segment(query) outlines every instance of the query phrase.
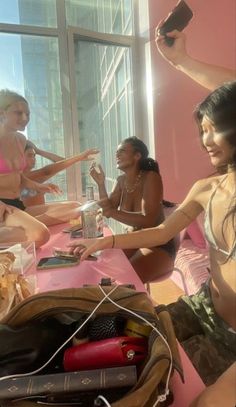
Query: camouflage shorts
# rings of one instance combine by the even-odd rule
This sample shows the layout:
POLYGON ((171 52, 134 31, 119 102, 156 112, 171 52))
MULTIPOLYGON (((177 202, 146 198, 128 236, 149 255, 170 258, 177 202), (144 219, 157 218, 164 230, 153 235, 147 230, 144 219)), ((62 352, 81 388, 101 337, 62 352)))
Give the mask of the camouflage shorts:
POLYGON ((230 331, 228 326, 216 313, 212 302, 208 284, 204 284, 196 294, 188 297, 186 296, 181 297, 176 303, 169 304, 168 308, 172 318, 177 338, 185 350, 202 379, 206 385, 212 384, 236 359, 236 334, 230 331))

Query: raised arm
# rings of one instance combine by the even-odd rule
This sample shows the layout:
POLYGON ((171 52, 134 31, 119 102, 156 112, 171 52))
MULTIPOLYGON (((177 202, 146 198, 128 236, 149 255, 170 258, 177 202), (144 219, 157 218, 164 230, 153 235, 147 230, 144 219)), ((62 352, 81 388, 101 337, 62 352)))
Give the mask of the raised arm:
POLYGON ((101 166, 101 165, 96 166, 95 162, 91 164, 90 171, 90 175, 96 183, 98 187, 99 197, 99 205, 102 207, 104 216, 108 217, 112 217, 112 213, 118 208, 120 201, 121 196, 121 192, 119 182, 119 177, 115 184, 111 193, 108 195, 105 184, 105 174, 101 166))
POLYGON ((37 154, 54 162, 57 162, 64 159, 65 158, 54 153, 43 150, 38 148, 32 141, 28 140, 27 143, 30 147, 34 149, 36 154, 37 154))
POLYGON ((80 161, 88 160, 92 160, 94 158, 90 156, 98 153, 98 149, 92 148, 94 149, 89 149, 77 155, 48 165, 42 168, 35 170, 34 170, 27 172, 27 178, 34 180, 41 183, 44 182, 59 172, 68 168, 74 164, 80 161))
POLYGON ((219 66, 212 65, 195 59, 188 55, 186 48, 186 38, 184 32, 179 32, 175 30, 167 34, 170 37, 175 38, 174 44, 170 47, 166 44, 163 36, 159 35, 158 26, 157 28, 155 38, 157 48, 164 59, 165 59, 177 69, 181 71, 198 83, 209 90, 213 90, 225 82, 229 81, 236 80, 236 71, 234 70, 219 66))
POLYGON ((93 162, 90 167, 89 171, 90 175, 96 183, 98 187, 99 197, 100 200, 107 199, 108 197, 108 195, 105 184, 105 174, 100 164, 98 165, 98 169, 95 162, 93 162))

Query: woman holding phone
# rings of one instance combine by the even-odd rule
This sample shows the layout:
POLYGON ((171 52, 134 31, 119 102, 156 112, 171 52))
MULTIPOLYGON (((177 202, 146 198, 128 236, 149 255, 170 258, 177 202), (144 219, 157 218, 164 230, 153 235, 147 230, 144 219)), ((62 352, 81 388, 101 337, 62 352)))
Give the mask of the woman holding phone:
POLYGON ((236 303, 236 232, 235 228, 236 218, 236 82, 230 82, 213 91, 196 109, 195 116, 203 145, 212 163, 217 169, 222 168, 226 169, 223 174, 200 180, 195 183, 185 199, 174 212, 163 223, 156 227, 135 232, 130 235, 120 235, 74 242, 70 244, 72 252, 82 254, 82 260, 95 251, 113 247, 128 249, 136 247, 150 247, 164 244, 189 225, 201 212, 205 211, 205 236, 209 244, 210 272, 210 278, 201 288, 199 292, 189 297, 185 296, 169 307, 175 328, 177 337, 204 381, 208 385, 214 382, 236 359, 236 315, 235 311, 236 303))

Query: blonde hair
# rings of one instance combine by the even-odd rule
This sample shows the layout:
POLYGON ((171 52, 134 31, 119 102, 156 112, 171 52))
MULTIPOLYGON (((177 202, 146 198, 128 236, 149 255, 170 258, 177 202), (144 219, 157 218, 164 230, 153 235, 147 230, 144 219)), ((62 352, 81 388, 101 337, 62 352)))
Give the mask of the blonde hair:
POLYGON ((4 89, 0 90, 0 110, 7 110, 9 106, 16 102, 23 102, 27 104, 28 106, 28 103, 26 99, 24 97, 17 93, 13 91, 11 91, 7 89, 4 89))

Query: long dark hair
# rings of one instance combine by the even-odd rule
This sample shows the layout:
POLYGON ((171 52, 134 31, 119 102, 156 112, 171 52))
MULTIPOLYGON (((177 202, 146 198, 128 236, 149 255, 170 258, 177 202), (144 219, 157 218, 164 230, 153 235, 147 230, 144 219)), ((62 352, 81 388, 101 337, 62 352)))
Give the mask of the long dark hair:
POLYGON ((160 174, 159 166, 156 160, 153 159, 149 157, 149 153, 148 149, 146 145, 143 141, 136 137, 130 137, 123 140, 122 139, 122 143, 126 143, 131 144, 135 152, 139 152, 141 154, 141 158, 139 164, 139 166, 140 170, 145 171, 154 171, 160 174))
MULTIPOLYGON (((207 97, 203 102, 198 105, 195 111, 195 118, 198 125, 201 137, 203 132, 201 124, 204 116, 206 116, 212 123, 217 131, 223 135, 232 148, 232 152, 233 152, 231 160, 226 166, 236 172, 236 80, 225 84, 218 88, 207 96, 207 97)), ((235 193, 231 200, 230 209, 227 213, 222 224, 222 234, 225 240, 226 221, 232 215, 232 223, 235 230, 236 222, 236 197, 235 193)), ((231 258, 236 246, 236 232, 233 244, 233 248, 227 258, 231 258)))

